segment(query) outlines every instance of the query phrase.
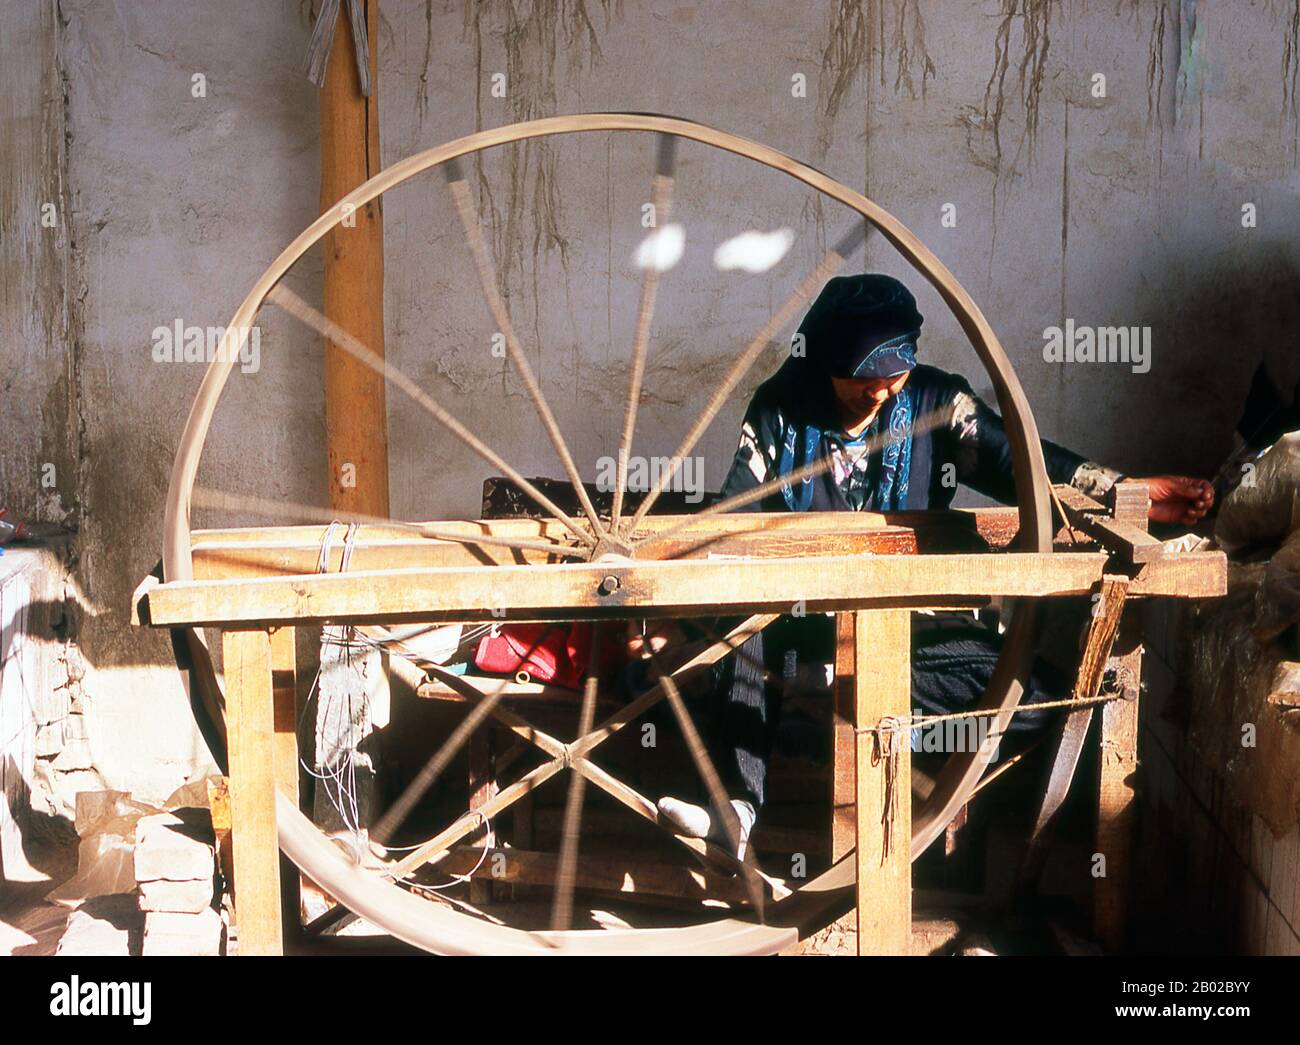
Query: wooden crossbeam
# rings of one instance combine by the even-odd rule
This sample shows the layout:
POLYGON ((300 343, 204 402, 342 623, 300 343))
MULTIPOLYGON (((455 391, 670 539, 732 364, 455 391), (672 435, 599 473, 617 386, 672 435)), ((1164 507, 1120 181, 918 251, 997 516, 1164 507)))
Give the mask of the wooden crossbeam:
MULTIPOLYGON (((1017 877, 1017 888, 1027 897, 1037 889, 1058 814, 1068 795, 1094 714, 1095 706, 1090 704, 1069 712, 1057 738, 1044 790, 1017 877)), ((1130 583, 1129 577, 1108 575, 1101 581, 1093 614, 1089 619, 1085 643, 1072 693, 1074 700, 1090 700, 1098 695, 1123 615, 1130 583)))
POLYGON ((1070 525, 1081 530, 1104 547, 1115 552, 1128 564, 1141 565, 1163 558, 1166 553, 1163 543, 1149 534, 1143 529, 1137 512, 1132 510, 1131 506, 1140 505, 1145 494, 1145 485, 1139 491, 1134 484, 1117 484, 1126 488, 1119 501, 1129 514, 1112 516, 1106 507, 1070 487, 1056 487, 1057 493, 1070 525))
MULTIPOLYGON (((143 594, 142 618, 154 626, 194 625, 227 626, 313 622, 383 623, 410 621, 522 619, 620 619, 629 617, 768 612, 787 613, 798 607, 810 612, 866 607, 966 607, 982 605, 990 596, 1036 597, 1086 594, 1105 572, 1108 555, 1082 552, 1063 554, 1020 553, 931 556, 810 556, 788 559, 559 564, 542 569, 530 566, 446 567, 160 584, 143 594)), ((1171 554, 1140 569, 1129 594, 1214 597, 1226 591, 1226 559, 1221 552, 1171 554)))
POLYGON ((274 756, 276 747, 272 674, 272 648, 268 634, 261 631, 227 631, 223 636, 224 665, 228 688, 226 712, 228 719, 230 815, 237 827, 232 841, 239 951, 240 955, 271 955, 283 953, 280 864, 277 843, 275 801, 276 782, 274 756))
POLYGON ((738 876, 751 873, 766 886, 764 900, 780 900, 791 891, 779 880, 756 868, 751 868, 731 853, 708 840, 688 837, 676 833, 660 820, 656 805, 648 798, 586 758, 575 758, 571 767, 624 806, 657 826, 680 844, 694 852, 705 861, 738 876))
MULTIPOLYGON (((492 676, 465 676, 476 683, 487 682, 499 684, 504 698, 519 701, 540 702, 550 704, 555 703, 578 706, 583 696, 579 691, 548 683, 502 681, 492 676)), ((434 700, 459 702, 465 699, 451 687, 441 682, 431 680, 420 684, 414 693, 418 698, 434 700)), ((609 704, 613 698, 604 695, 600 696, 600 704, 609 704)))
MULTIPOLYGON (((894 527, 914 532, 922 541, 938 541, 961 532, 977 535, 994 549, 1006 546, 1018 531, 1018 514, 1015 508, 996 507, 988 508, 898 512, 894 513, 860 512, 779 513, 743 512, 707 516, 649 515, 630 536, 638 541, 673 529, 675 539, 684 540, 712 536, 761 533, 770 538, 788 534, 816 534, 825 539, 833 535, 881 531, 894 527)), ((328 526, 320 522, 294 525, 197 529, 190 536, 194 548, 220 544, 259 542, 295 544, 319 547, 328 526)), ((483 519, 473 520, 433 520, 428 523, 442 530, 473 535, 564 540, 571 536, 558 521, 526 518, 483 519)), ((383 541, 411 542, 412 528, 422 525, 422 521, 385 524, 364 518, 360 546, 383 541)), ((656 558, 666 557, 657 550, 656 558)))
MULTIPOLYGON (((780 527, 769 533, 750 523, 747 527, 728 526, 678 534, 655 546, 655 559, 700 559, 719 555, 769 558, 824 554, 915 554, 919 550, 915 530, 903 527, 873 525, 851 528, 830 535, 780 527)), ((465 533, 465 542, 425 538, 409 533, 377 536, 364 531, 351 548, 349 571, 424 567, 538 564, 556 560, 544 551, 473 542, 475 536, 555 539, 558 535, 536 526, 527 527, 533 532, 500 534, 500 523, 476 533, 468 524, 439 523, 438 527, 465 533)), ((198 535, 192 549, 196 580, 317 573, 323 537, 313 526, 272 532, 255 532, 253 540, 224 540, 225 534, 198 535)), ((344 543, 337 537, 327 551, 328 571, 339 572, 344 543)))
MULTIPOLYGON (((827 534, 877 530, 893 525, 888 514, 846 511, 817 513, 740 513, 699 518, 671 515, 649 516, 632 536, 650 536, 687 523, 685 534, 728 534, 758 531, 827 534)), ((198 546, 213 543, 245 543, 249 541, 294 542, 319 546, 328 527, 323 524, 312 523, 300 525, 198 529, 191 532, 192 544, 198 546)), ((507 537, 564 538, 568 531, 557 521, 513 518, 509 519, 435 520, 432 525, 470 535, 483 534, 507 537)), ((365 524, 362 531, 366 542, 384 540, 409 541, 412 537, 411 527, 422 525, 417 521, 389 524, 365 524)), ((955 517, 949 525, 974 525, 969 521, 976 513, 955 511, 951 513, 899 513, 899 517, 930 515, 955 517)), ((992 509, 997 514, 1015 513, 1010 509, 992 509)))
MULTIPOLYGON (((643 895, 738 905, 746 904, 747 899, 743 886, 738 878, 699 868, 669 863, 653 863, 609 856, 584 854, 577 871, 575 885, 578 890, 622 894, 627 897, 643 895)), ((481 848, 455 847, 439 866, 444 873, 490 877, 513 884, 553 885, 556 874, 559 854, 507 847, 490 850, 487 859, 483 859, 481 848)))
MULTIPOLYGON (((618 730, 666 697, 663 679, 597 727, 566 745, 496 703, 488 712, 523 739, 552 756, 551 761, 535 768, 514 784, 487 797, 469 813, 385 871, 397 880, 441 856, 455 843, 515 803, 526 800, 533 790, 565 767, 574 769, 636 812, 659 825, 657 810, 650 801, 584 757, 618 730)), ((771 618, 755 617, 741 623, 731 633, 668 674, 680 679, 724 656, 727 650, 770 622, 771 618)), ((671 835, 696 853, 733 872, 742 868, 740 862, 716 846, 697 839, 671 835)), ((468 702, 489 696, 465 680, 442 671, 441 678, 456 695, 468 702)))

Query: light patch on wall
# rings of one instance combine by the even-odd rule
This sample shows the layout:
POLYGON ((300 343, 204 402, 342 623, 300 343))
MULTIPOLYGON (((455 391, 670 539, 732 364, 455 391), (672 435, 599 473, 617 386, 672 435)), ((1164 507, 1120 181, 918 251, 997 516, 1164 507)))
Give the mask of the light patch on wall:
POLYGON ((641 269, 651 268, 659 272, 668 271, 677 265, 684 253, 684 227, 677 223, 670 223, 662 228, 651 232, 641 243, 636 250, 634 258, 636 266, 641 269))
POLYGON ((713 259, 715 267, 723 271, 739 269, 752 274, 766 272, 775 266, 788 252, 794 240, 794 232, 788 228, 781 228, 768 232, 750 230, 728 239, 716 248, 713 259))

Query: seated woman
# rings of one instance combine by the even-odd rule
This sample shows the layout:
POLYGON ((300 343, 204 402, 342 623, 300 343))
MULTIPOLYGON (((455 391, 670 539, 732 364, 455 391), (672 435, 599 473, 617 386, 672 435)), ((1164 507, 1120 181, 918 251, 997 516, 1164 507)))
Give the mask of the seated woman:
MULTIPOLYGON (((896 279, 879 273, 831 278, 801 324, 791 356, 755 393, 744 416, 739 447, 721 493, 727 498, 827 459, 830 467, 814 476, 787 482, 745 511, 889 511, 948 508, 960 482, 1006 504, 1015 500, 1010 444, 1000 419, 973 391, 964 378, 915 361, 922 319, 912 294, 896 279)), ((825 615, 781 619, 719 664, 715 685, 722 704, 713 739, 714 756, 738 820, 741 853, 765 796, 766 774, 780 702, 780 686, 763 683, 764 663, 783 666, 786 677, 800 652, 819 664, 833 659, 833 624, 825 615)), ((970 614, 913 614, 912 701, 925 713, 939 714, 971 706, 985 691, 1000 649, 999 634, 970 614)), ((1164 475, 1149 479, 1152 520, 1193 525, 1209 510, 1214 494, 1208 481, 1164 475)), ((1099 499, 1123 476, 1044 439, 1042 447, 1050 479, 1099 499)), ((673 796, 660 799, 658 812, 682 834, 723 840, 729 834, 709 808, 673 796)), ((1070 682, 1041 661, 1032 673, 1027 701, 1064 697, 1070 682)), ((1044 713, 1015 716, 1011 731, 1039 728, 1044 713)), ((648 644, 659 649, 668 638, 662 629, 648 644)))

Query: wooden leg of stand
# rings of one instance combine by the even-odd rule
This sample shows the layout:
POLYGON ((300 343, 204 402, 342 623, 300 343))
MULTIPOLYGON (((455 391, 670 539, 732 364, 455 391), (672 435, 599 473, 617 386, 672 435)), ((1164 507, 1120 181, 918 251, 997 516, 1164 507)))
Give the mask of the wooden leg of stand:
MULTIPOLYGON (((272 632, 270 637, 274 715, 274 765, 277 788, 298 807, 299 803, 299 751, 297 737, 298 721, 295 628, 281 627, 272 632)), ((282 905, 287 925, 295 928, 301 924, 301 879, 298 871, 286 857, 281 857, 282 905)))
MULTIPOLYGON (((471 811, 480 808, 493 798, 497 792, 493 761, 493 728, 485 723, 475 731, 468 742, 470 799, 469 806, 471 811)), ((493 887, 496 883, 489 879, 474 878, 470 884, 470 901, 476 905, 491 902, 496 891, 493 887)), ((491 848, 494 844, 494 834, 490 827, 482 839, 482 846, 491 848)))
POLYGON ((834 671, 832 730, 832 763, 831 786, 832 809, 830 849, 832 861, 836 861, 855 848, 856 840, 856 758, 854 669, 855 659, 854 614, 849 611, 836 614, 836 645, 834 671))
MULTIPOLYGON (((876 740, 872 733, 858 732, 856 749, 857 789, 857 838, 856 842, 858 954, 910 954, 911 926, 911 852, 910 734, 904 730, 897 738, 897 758, 892 760, 876 758, 876 740), (887 782, 893 790, 892 815, 885 816, 887 782)), ((856 612, 855 635, 855 721, 858 728, 877 725, 883 718, 907 716, 910 709, 910 616, 906 610, 873 610, 856 612)))
POLYGON ((276 781, 274 759, 275 737, 270 636, 264 631, 226 631, 223 638, 229 766, 229 785, 233 840, 234 894, 240 955, 278 955, 283 953, 280 890, 280 870, 275 808, 276 781))
POLYGON ((1093 928, 1098 941, 1111 953, 1119 952, 1125 944, 1136 809, 1136 786, 1138 765, 1139 693, 1142 653, 1140 607, 1127 608, 1112 662, 1119 668, 1120 684, 1129 698, 1102 705, 1101 713, 1099 773, 1094 868, 1094 899, 1093 928), (1104 858, 1104 866, 1096 857, 1104 858))

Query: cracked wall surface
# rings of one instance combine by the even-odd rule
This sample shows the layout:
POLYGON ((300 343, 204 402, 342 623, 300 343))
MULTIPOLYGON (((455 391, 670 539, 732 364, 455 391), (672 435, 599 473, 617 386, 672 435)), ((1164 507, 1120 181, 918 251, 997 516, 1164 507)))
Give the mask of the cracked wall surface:
MULTIPOLYGON (((549 113, 627 109, 687 116, 777 147, 866 192, 910 226, 969 288, 1005 344, 1046 435, 1127 472, 1211 471, 1224 452, 1251 370, 1264 357, 1281 384, 1298 377, 1296 36, 1300 9, 1292 0, 969 0, 812 3, 385 0, 377 38, 383 163, 476 130, 549 113), (1044 363, 1042 331, 1070 316, 1079 324, 1152 326, 1152 372, 1044 363), (1258 208, 1258 227, 1241 227, 1244 203, 1258 208), (506 97, 492 96, 492 74, 506 76, 506 97), (794 74, 806 77, 805 97, 791 95, 794 74)), ((139 5, 21 0, 5 6, 0 152, 12 176, 0 182, 2 366, 0 496, 26 514, 77 524, 87 727, 97 766, 111 786, 163 796, 203 761, 165 637, 126 625, 129 593, 158 560, 167 471, 202 368, 151 361, 151 331, 160 324, 224 325, 257 275, 315 214, 318 180, 316 95, 298 69, 311 24, 310 4, 139 5), (48 196, 65 220, 44 233, 32 214, 48 196), (38 486, 45 462, 55 464, 56 487, 38 486), (196 73, 206 76, 206 98, 190 94, 196 73)), ((630 262, 653 169, 649 136, 588 134, 485 153, 471 180, 515 324, 586 477, 616 446, 640 277, 630 262)), ((741 159, 687 144, 680 149, 674 219, 686 228, 686 255, 661 288, 637 449, 669 454, 738 349, 851 219, 843 209, 741 159), (768 274, 717 271, 712 250, 738 231, 787 227, 796 235, 790 254, 768 274)), ((387 352, 527 475, 561 473, 520 383, 490 351, 491 324, 440 176, 430 172, 385 198, 387 352)), ((314 341, 276 314, 264 317, 260 371, 231 379, 199 471, 203 485, 293 503, 325 503, 321 359, 314 341)), ((389 394, 393 512, 428 518, 476 513, 485 466, 442 436, 408 400, 389 394)), ((937 294, 913 281, 926 319, 923 356, 987 384, 937 294)), ((773 345, 701 443, 708 486, 716 487, 730 461, 745 397, 781 358, 773 345)), ((311 251, 288 278, 296 292, 317 301, 322 260, 311 251)), ((907 267, 875 236, 855 262, 907 277, 907 267)), ((254 517, 197 513, 196 525, 254 523, 254 517)))

